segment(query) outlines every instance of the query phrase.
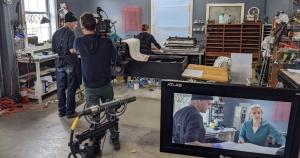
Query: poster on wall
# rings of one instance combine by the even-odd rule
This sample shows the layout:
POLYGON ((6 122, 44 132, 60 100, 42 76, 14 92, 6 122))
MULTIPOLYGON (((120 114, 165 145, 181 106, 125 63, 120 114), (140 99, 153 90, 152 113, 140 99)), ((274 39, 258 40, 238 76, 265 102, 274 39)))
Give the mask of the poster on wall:
POLYGON ((210 22, 208 23, 221 24, 239 24, 243 23, 244 19, 244 10, 245 4, 243 3, 213 3, 215 4, 210 3, 212 4, 207 4, 206 13, 206 21, 210 22))

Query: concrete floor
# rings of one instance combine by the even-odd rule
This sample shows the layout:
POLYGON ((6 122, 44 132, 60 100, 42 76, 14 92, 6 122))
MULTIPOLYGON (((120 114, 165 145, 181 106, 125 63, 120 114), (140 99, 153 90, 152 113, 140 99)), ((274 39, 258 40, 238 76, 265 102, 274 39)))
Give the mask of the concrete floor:
MULTIPOLYGON (((9 116, 0 117, 0 158, 66 158, 70 151, 69 150, 68 145, 70 128, 72 121, 65 118, 59 119, 56 104, 51 104, 46 108, 35 108, 31 110, 14 114, 9 116)), ((116 96, 124 96, 129 94, 133 94, 139 97, 137 101, 129 104, 126 112, 120 119, 120 132, 121 150, 118 152, 114 152, 107 138, 105 143, 103 157, 106 158, 155 158, 159 157, 163 158, 172 157, 183 157, 178 155, 159 153, 160 109, 159 90, 151 91, 146 90, 146 94, 142 96, 141 95, 144 90, 128 91, 127 88, 121 86, 115 90, 116 96)), ((88 128, 88 125, 83 118, 78 125, 80 130, 88 128)), ((83 107, 77 107, 77 109, 81 109, 83 107)), ((55 95, 49 98, 55 98, 55 95)))
MULTIPOLYGON (((58 116, 56 104, 52 104, 45 108, 35 108, 35 110, 26 111, 9 116, 0 118, 0 158, 66 158, 69 153, 68 145, 70 128, 72 121, 65 118, 59 118, 58 116)), ((117 152, 114 151, 109 143, 108 139, 106 139, 103 156, 105 158, 167 158, 177 158, 190 157, 180 155, 168 154, 159 152, 160 121, 160 109, 159 90, 157 89, 153 91, 145 90, 128 90, 123 86, 119 86, 115 88, 116 96, 123 96, 128 94, 132 94, 139 97, 137 101, 129 104, 126 112, 120 119, 120 132, 121 150, 117 152)), ((84 129, 88 127, 88 124, 82 119, 79 124, 79 129, 84 129)), ((82 108, 81 106, 76 109, 82 108)))

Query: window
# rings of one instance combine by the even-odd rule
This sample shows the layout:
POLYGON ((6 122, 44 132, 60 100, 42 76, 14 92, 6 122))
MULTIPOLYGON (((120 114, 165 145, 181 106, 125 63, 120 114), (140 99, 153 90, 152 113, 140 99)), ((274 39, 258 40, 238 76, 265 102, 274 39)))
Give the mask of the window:
POLYGON ((192 23, 193 1, 191 0, 152 0, 151 15, 151 31, 152 33, 160 44, 163 45, 167 38, 171 36, 174 37, 174 36, 183 37, 191 37, 192 33, 192 23))
POLYGON ((43 17, 45 21, 45 18, 50 19, 50 15, 48 7, 48 0, 24 0, 25 13, 25 17, 27 28, 26 30, 29 37, 32 36, 37 36, 38 38, 38 42, 40 43, 45 41, 50 40, 50 36, 51 32, 50 22, 48 20, 48 23, 42 23, 41 24, 43 17))

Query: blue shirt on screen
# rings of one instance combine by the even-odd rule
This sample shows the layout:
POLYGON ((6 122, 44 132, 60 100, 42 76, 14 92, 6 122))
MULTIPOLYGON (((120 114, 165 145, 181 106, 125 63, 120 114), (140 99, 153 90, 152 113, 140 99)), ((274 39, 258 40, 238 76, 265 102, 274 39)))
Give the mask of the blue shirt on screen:
POLYGON ((252 126, 253 125, 252 120, 249 120, 244 123, 241 129, 239 136, 239 138, 243 140, 247 143, 250 143, 262 146, 266 146, 266 142, 269 135, 273 137, 273 138, 277 144, 284 145, 285 143, 285 139, 283 135, 270 124, 266 121, 264 119, 261 123, 261 126, 259 127, 255 133, 254 132, 252 126))

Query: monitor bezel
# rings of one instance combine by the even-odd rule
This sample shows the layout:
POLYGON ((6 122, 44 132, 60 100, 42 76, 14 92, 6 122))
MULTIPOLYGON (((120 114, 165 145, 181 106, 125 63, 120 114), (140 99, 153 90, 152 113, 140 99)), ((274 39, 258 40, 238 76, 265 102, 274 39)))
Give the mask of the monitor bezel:
POLYGON ((252 87, 236 85, 221 85, 202 83, 168 80, 163 80, 161 84, 161 114, 160 151, 163 152, 187 155, 208 157, 214 158, 218 158, 221 156, 225 156, 235 158, 246 157, 253 158, 251 157, 260 158, 298 158, 300 136, 296 134, 300 132, 300 126, 296 126, 296 122, 300 122, 300 110, 299 106, 300 100, 300 90, 284 89, 276 89, 257 87, 252 87), (292 103, 289 122, 284 156, 277 156, 264 154, 227 150, 223 150, 211 148, 199 147, 171 143, 172 137, 173 111, 174 93, 180 93, 204 95, 218 96, 240 98, 264 100, 277 101, 286 101, 292 103))

